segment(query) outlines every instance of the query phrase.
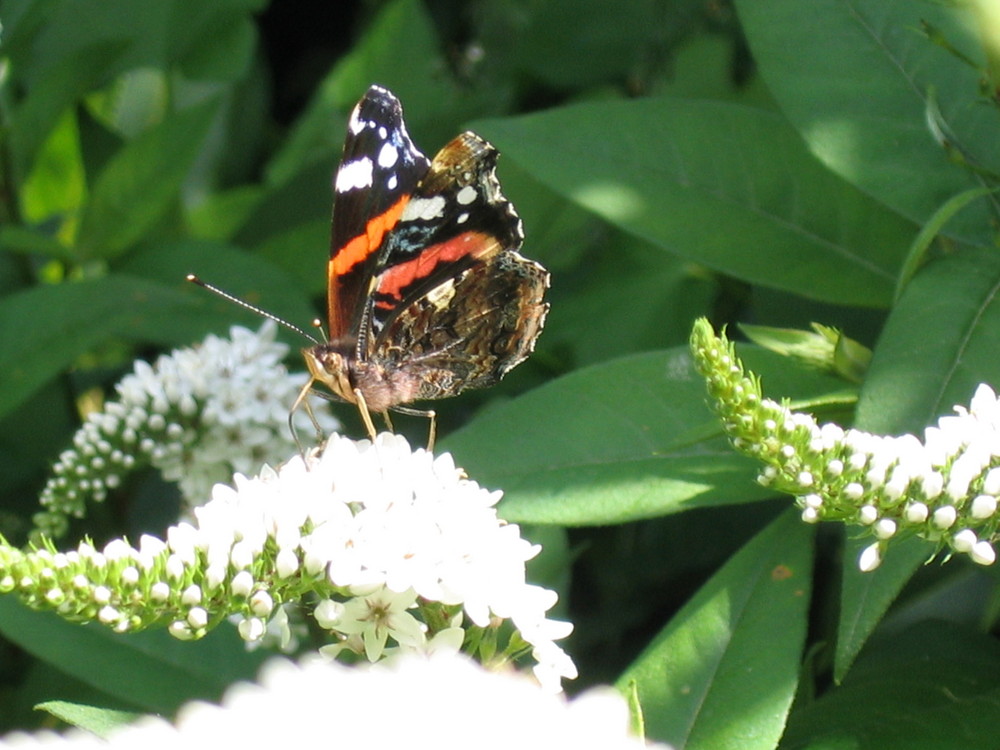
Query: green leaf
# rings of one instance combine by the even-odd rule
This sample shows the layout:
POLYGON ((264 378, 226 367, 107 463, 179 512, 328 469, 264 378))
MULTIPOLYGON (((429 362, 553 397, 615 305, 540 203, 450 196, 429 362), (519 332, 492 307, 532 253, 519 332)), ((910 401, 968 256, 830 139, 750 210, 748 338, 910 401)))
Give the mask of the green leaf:
POLYGON ((0 250, 7 252, 23 253, 69 260, 73 257, 73 253, 55 238, 37 230, 20 226, 9 225, 0 227, 0 250))
POLYGON ((561 359, 575 366, 593 363, 636 352, 654 350, 686 342, 690 336, 691 310, 708 310, 715 287, 708 279, 696 277, 689 263, 664 253, 631 235, 618 231, 603 232, 599 248, 593 248, 574 273, 563 275, 549 294, 551 309, 546 320, 543 349, 559 352, 561 359))
MULTIPOLYGON (((235 324, 257 329, 263 322, 262 317, 185 281, 187 275, 192 273, 236 296, 300 327, 307 327, 318 313, 294 278, 266 259, 225 244, 206 240, 184 240, 146 245, 128 256, 118 269, 123 273, 157 281, 175 288, 183 288, 186 306, 173 311, 169 327, 170 343, 190 343, 210 330, 225 330, 235 324)), ((296 345, 304 345, 304 339, 282 329, 281 337, 296 345)), ((317 259, 317 277, 325 278, 322 272, 325 252, 317 259)), ((142 334, 153 336, 157 331, 147 331, 142 334)), ((162 320, 155 317, 151 322, 155 325, 162 320)), ((162 335, 154 340, 164 341, 162 335)))
POLYGON ((0 597, 0 633, 23 649, 74 677, 106 693, 147 711, 171 713, 184 703, 194 699, 215 700, 233 681, 252 678, 266 654, 247 651, 242 641, 231 628, 219 628, 200 641, 182 642, 172 638, 163 630, 121 635, 101 626, 72 624, 49 612, 38 612, 28 609, 11 596, 0 597))
MULTIPOLYGON (((756 483, 757 463, 736 454, 721 435, 720 426, 704 405, 704 382, 693 372, 686 346, 666 351, 634 355, 578 370, 511 401, 487 410, 442 443, 482 485, 503 488, 502 516, 507 520, 527 523, 581 525, 618 523, 669 514, 692 508, 759 500, 772 494, 756 483)), ((753 369, 765 364, 769 387, 784 395, 801 396, 840 390, 843 385, 829 377, 792 368, 786 359, 770 354, 751 351, 744 353, 753 369)))
POLYGON ((900 271, 896 287, 895 298, 897 302, 903 290, 920 267, 925 261, 932 243, 943 230, 944 226, 964 207, 975 200, 997 190, 994 188, 975 188, 959 194, 946 201, 926 222, 914 240, 900 271))
POLYGON ((223 81, 234 80, 245 74, 251 62, 257 40, 256 26, 251 13, 258 12, 267 4, 262 0, 229 0, 206 3, 195 0, 177 0, 175 5, 171 26, 173 33, 171 38, 172 56, 178 59, 185 76, 197 81, 223 81))
POLYGON ((320 218, 313 221, 306 221, 295 227, 268 237, 256 250, 256 254, 272 263, 300 281, 303 288, 316 296, 327 293, 327 280, 324 271, 325 251, 330 243, 330 218, 320 218))
POLYGON ((620 691, 635 683, 649 736, 677 747, 744 750, 775 748, 796 691, 802 647, 805 639, 811 590, 812 530, 802 523, 797 512, 789 510, 756 536, 700 589, 617 681, 620 691))
MULTIPOLYGON (((816 156, 837 174, 921 225, 952 196, 983 184, 973 171, 957 166, 927 128, 928 99, 935 95, 954 146, 963 151, 973 164, 1000 173, 1000 111, 978 100, 979 72, 924 37, 919 31, 922 21, 931 23, 974 60, 983 60, 981 45, 970 33, 976 24, 957 3, 916 3, 908 0, 737 0, 736 5, 755 59, 770 90, 816 156)), ((991 233, 989 205, 984 201, 972 204, 945 229, 946 234, 986 245, 991 233)))
POLYGON ((886 306, 891 300, 896 271, 917 229, 826 171, 803 147, 797 134, 776 114, 722 103, 656 98, 639 100, 587 103, 520 117, 476 123, 477 129, 494 141, 504 154, 552 188, 622 228, 667 251, 744 280, 843 305, 886 306))
POLYGON ((507 75, 522 76, 558 90, 583 88, 616 82, 639 76, 658 57, 663 55, 663 49, 689 29, 697 15, 690 10, 690 2, 661 3, 654 0, 633 0, 615 5, 614 12, 609 12, 606 0, 551 0, 543 3, 518 3, 513 14, 507 4, 489 4, 479 9, 479 19, 487 59, 496 54, 500 59, 493 63, 514 68, 507 75))
POLYGON ((159 284, 121 276, 113 276, 93 281, 36 287, 0 299, 0 340, 5 343, 0 349, 0 417, 23 402, 59 373, 63 371, 82 353, 116 335, 139 338, 149 333, 149 340, 160 340, 170 329, 162 324, 178 309, 190 304, 190 298, 179 290, 159 284))
POLYGON ((862 550, 873 542, 870 537, 848 540, 843 553, 841 602, 837 634, 834 668, 834 681, 842 681, 859 653, 903 588, 919 568, 926 563, 935 550, 935 546, 927 541, 915 538, 901 540, 890 546, 880 566, 872 572, 864 573, 859 570, 858 561, 862 550))
POLYGON ((851 748, 859 750, 938 750, 942 748, 986 748, 995 746, 1000 715, 1000 648, 995 638, 949 623, 931 621, 921 623, 906 631, 873 641, 843 684, 792 714, 780 750, 851 748))
POLYGON ((140 239, 160 219, 177 196, 179 189, 200 150, 216 111, 217 103, 213 100, 178 112, 158 125, 147 130, 120 150, 104 168, 98 177, 83 216, 77 244, 83 256, 108 258, 116 256, 140 239))
POLYGON ((86 92, 108 81, 112 70, 116 68, 127 51, 127 43, 119 40, 98 41, 77 49, 71 55, 61 54, 58 63, 50 62, 46 67, 49 74, 37 82, 31 93, 14 111, 10 133, 10 143, 16 166, 21 173, 27 173, 37 152, 68 108, 86 92))
POLYGON ((811 323, 812 332, 796 329, 752 325, 743 323, 739 325, 740 331, 756 344, 785 356, 796 358, 806 364, 838 375, 851 383, 861 383, 871 359, 871 351, 862 344, 847 337, 837 329, 817 323, 811 323))
POLYGON ((978 383, 1000 384, 1000 301, 997 296, 1000 285, 1000 257, 994 252, 971 250, 934 260, 919 271, 907 287, 887 320, 875 350, 867 378, 860 395, 858 410, 858 427, 882 434, 921 433, 924 427, 953 412, 954 404, 968 404, 978 383))
POLYGON ((607 524, 653 517, 693 507, 765 498, 769 493, 754 482, 755 464, 733 453, 703 404, 704 383, 693 375, 685 346, 668 352, 636 355, 584 368, 486 412, 443 442, 463 467, 483 485, 504 488, 501 514, 511 522, 572 525, 607 524))
POLYGON ((66 701, 47 701, 36 705, 37 710, 44 711, 70 725, 90 732, 102 738, 107 738, 112 732, 141 718, 143 714, 84 705, 66 701))
MULTIPOLYGON (((84 200, 87 192, 76 113, 67 109, 38 152, 29 174, 23 183, 20 198, 22 216, 27 223, 40 224, 51 218, 67 214, 74 218, 84 200)), ((68 232, 60 235, 68 237, 68 232)))
POLYGON ((188 225, 193 236, 200 239, 227 240, 242 226, 257 207, 265 193, 265 189, 257 185, 245 185, 225 191, 220 191, 208 196, 199 205, 192 208, 188 215, 188 225))

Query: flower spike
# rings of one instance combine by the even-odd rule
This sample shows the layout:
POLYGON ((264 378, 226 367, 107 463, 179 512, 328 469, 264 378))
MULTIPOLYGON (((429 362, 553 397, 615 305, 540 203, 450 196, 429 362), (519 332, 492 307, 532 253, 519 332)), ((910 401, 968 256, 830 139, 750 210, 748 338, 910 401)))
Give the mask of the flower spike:
POLYGON ((953 552, 967 555, 977 564, 990 565, 995 561, 1000 517, 997 513, 1000 482, 1000 402, 990 385, 979 385, 968 408, 956 405, 954 415, 942 417, 935 426, 927 427, 922 440, 913 435, 883 436, 830 424, 819 425, 813 417, 763 397, 758 377, 745 371, 732 343, 703 319, 696 322, 690 342, 695 364, 706 380, 710 402, 735 449, 764 463, 759 482, 794 496, 806 523, 833 520, 856 524, 874 538, 858 560, 863 572, 877 569, 891 540, 914 534, 953 552))

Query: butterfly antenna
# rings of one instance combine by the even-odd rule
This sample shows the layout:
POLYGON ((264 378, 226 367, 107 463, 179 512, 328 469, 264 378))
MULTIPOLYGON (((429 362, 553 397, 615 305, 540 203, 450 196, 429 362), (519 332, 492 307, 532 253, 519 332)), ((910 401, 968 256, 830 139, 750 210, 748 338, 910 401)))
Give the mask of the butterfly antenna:
POLYGON ((315 328, 319 330, 321 334, 324 341, 329 341, 329 337, 326 331, 323 327, 322 321, 318 318, 314 318, 311 325, 315 328))
POLYGON ((217 287, 202 280, 194 274, 188 274, 185 279, 227 300, 274 322, 301 335, 316 344, 320 343, 316 338, 297 326, 277 316, 231 294, 217 287))

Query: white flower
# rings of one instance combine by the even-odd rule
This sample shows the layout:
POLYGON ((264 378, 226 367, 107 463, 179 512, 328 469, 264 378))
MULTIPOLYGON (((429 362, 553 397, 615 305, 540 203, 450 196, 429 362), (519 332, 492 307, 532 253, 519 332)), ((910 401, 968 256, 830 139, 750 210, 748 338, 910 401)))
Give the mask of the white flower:
POLYGON ((360 635, 363 641, 365 656, 372 662, 380 659, 390 636, 399 644, 411 647, 417 647, 426 641, 421 623, 407 610, 416 603, 416 593, 411 589, 401 594, 396 594, 385 588, 366 595, 356 597, 346 602, 340 615, 333 625, 333 629, 346 635, 360 635))
MULTIPOLYGON (((276 470, 266 470, 257 478, 237 477, 235 488, 216 485, 212 501, 196 510, 197 540, 182 539, 213 557, 230 555, 237 545, 249 545, 258 556, 269 540, 281 540, 280 549, 294 553, 303 562, 298 575, 325 575, 331 585, 355 596, 336 613, 321 609, 322 625, 350 639, 350 647, 362 642, 368 658, 378 658, 390 638, 399 646, 423 645, 427 639, 408 608, 417 599, 462 607, 471 622, 485 628, 497 618, 510 619, 530 645, 545 654, 563 653, 550 641, 567 636, 572 626, 545 618, 557 599, 555 593, 525 582, 525 563, 541 550, 520 536, 519 526, 504 523, 494 510, 500 496, 467 479, 448 454, 436 457, 421 448, 413 452, 403 437, 382 433, 374 443, 333 436, 320 456, 296 457, 276 470)), ((563 655, 549 664, 563 676, 571 676, 563 655)))
MULTIPOLYGON (((280 461, 298 448, 288 430, 288 411, 309 376, 305 373, 289 374, 280 361, 289 353, 289 346, 275 340, 277 326, 269 319, 257 333, 234 325, 228 339, 211 335, 195 348, 179 349, 160 357, 153 365, 136 361, 133 372, 116 385, 119 401, 109 402, 102 412, 91 414, 74 437, 74 448, 64 452, 53 467, 53 476, 41 494, 41 503, 47 510, 35 518, 40 531, 55 537, 63 532, 67 517, 83 514, 87 499, 104 500, 107 487, 117 486, 125 473, 150 463, 168 480, 177 482, 189 506, 205 503, 215 482, 228 481, 234 472, 255 472, 262 463, 280 461)), ((329 434, 340 427, 325 405, 314 399, 311 407, 324 433, 329 434)), ((294 424, 300 433, 312 436, 314 428, 304 408, 294 414, 294 424)))
POLYGON ((336 725, 336 745, 351 748, 414 746, 414 738, 442 732, 485 749, 574 747, 583 750, 666 750, 667 745, 647 744, 630 735, 626 700, 609 688, 595 688, 573 699, 543 691, 524 675, 490 672, 462 657, 444 654, 431 657, 401 654, 390 663, 354 668, 315 659, 298 664, 276 658, 261 670, 258 684, 239 684, 230 688, 219 705, 197 702, 184 705, 173 724, 151 717, 112 733, 106 741, 74 730, 63 738, 50 733, 20 735, 10 747, 68 746, 112 750, 151 747, 204 747, 207 738, 222 738, 232 747, 316 747, 330 745, 330 724, 324 721, 334 706, 341 720, 336 725))

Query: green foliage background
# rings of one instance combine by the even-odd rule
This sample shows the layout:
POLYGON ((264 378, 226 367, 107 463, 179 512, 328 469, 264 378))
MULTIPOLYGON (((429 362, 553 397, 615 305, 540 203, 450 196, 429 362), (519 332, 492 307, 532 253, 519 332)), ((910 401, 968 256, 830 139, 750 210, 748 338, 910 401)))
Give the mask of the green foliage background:
MULTIPOLYGON (((750 346, 740 348, 770 395, 807 401, 824 419, 887 433, 916 431, 970 398, 977 382, 1000 386, 1000 262, 996 253, 1000 46, 972 4, 905 0, 635 0, 478 0, 266 5, 262 0, 25 0, 0 7, 0 532, 23 539, 49 464, 70 439, 85 405, 99 402, 134 360, 255 319, 182 281, 190 271, 301 325, 319 313, 328 243, 330 186, 350 108, 372 81, 391 87, 404 103, 410 134, 429 154, 466 126, 489 138, 502 152, 499 176, 526 223, 525 253, 553 271, 552 311, 534 357, 497 388, 442 404, 442 446, 482 484, 506 491, 501 513, 546 546, 531 575, 561 591, 563 614, 577 624, 568 646, 581 668, 580 686, 611 681, 639 696, 648 736, 688 748, 982 748, 996 745, 1000 725, 995 573, 958 561, 921 567, 929 551, 917 542, 893 550, 876 574, 857 573, 858 542, 838 528, 812 528, 754 483, 755 467, 729 450, 706 408, 684 344, 694 318, 805 328, 815 319, 874 348, 861 387, 750 346)), ((191 697, 211 697, 260 663, 225 629, 192 646, 153 632, 126 637, 71 625, 0 599, 0 732, 74 716, 66 701, 136 712, 169 712, 191 697)), ((162 527, 171 489, 143 475, 102 508, 87 530, 98 538, 162 527)), ((426 425, 403 421, 402 428, 419 444, 426 425)), ((362 433, 349 409, 339 410, 350 432, 362 433)))

